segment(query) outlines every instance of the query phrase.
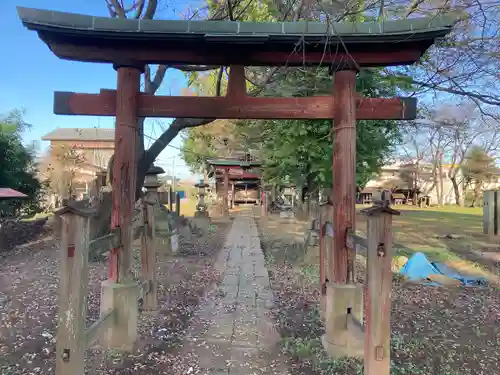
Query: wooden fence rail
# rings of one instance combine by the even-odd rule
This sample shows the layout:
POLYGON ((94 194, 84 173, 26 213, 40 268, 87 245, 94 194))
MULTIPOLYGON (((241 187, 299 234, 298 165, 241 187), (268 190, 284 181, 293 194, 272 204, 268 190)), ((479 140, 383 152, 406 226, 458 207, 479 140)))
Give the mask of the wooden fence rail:
POLYGON ((328 204, 323 205, 320 211, 320 284, 322 293, 321 310, 325 320, 326 332, 322 342, 330 354, 364 355, 364 375, 390 375, 390 300, 392 284, 391 260, 392 256, 392 216, 400 213, 389 207, 389 197, 386 193, 384 198, 375 199, 375 205, 360 212, 367 217, 367 238, 358 235, 350 229, 345 234, 346 245, 351 252, 366 256, 366 271, 364 287, 351 284, 341 285, 329 282, 328 277, 331 273, 331 256, 334 233, 331 221, 332 213, 328 204), (366 320, 363 318, 366 309, 366 320), (366 301, 362 294, 366 293, 366 301))
POLYGON ((147 187, 148 191, 139 208, 135 210, 134 219, 131 224, 133 239, 141 238, 141 281, 131 281, 130 285, 115 284, 101 293, 101 313, 99 319, 86 328, 88 269, 89 250, 103 253, 120 247, 121 228, 115 228, 111 233, 90 241, 90 221, 99 211, 95 208, 83 208, 78 203, 70 203, 56 213, 62 220, 61 253, 60 302, 56 349, 56 375, 84 375, 85 350, 96 343, 108 348, 122 348, 122 341, 127 341, 135 340, 137 329, 137 303, 130 303, 130 295, 135 300, 143 299, 143 312, 155 313, 157 309, 156 279, 155 221, 154 208, 158 204, 157 193, 157 184, 150 183, 147 187), (125 294, 112 290, 128 290, 125 294))

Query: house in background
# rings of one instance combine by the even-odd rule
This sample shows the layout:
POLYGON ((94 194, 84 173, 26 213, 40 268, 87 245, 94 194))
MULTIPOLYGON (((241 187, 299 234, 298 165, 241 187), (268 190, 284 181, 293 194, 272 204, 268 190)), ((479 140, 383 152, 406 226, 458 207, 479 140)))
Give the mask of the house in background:
POLYGON ((104 128, 58 128, 40 138, 45 141, 49 141, 51 147, 56 147, 60 145, 68 146, 73 148, 84 158, 86 163, 106 169, 109 161, 114 152, 114 129, 104 128))
MULTIPOLYGON (((74 180, 74 194, 76 198, 80 199, 88 195, 93 182, 100 172, 106 172, 109 161, 114 152, 114 129, 100 128, 58 128, 40 138, 45 141, 50 141, 50 148, 67 147, 80 156, 82 160, 77 165, 74 180)), ((57 200, 61 198, 52 194, 48 199, 48 204, 52 206, 57 206, 57 200)), ((45 178, 42 173, 41 178, 45 178)))
MULTIPOLYGON (((393 193, 393 199, 398 201, 398 203, 406 203, 407 200, 413 198, 414 191, 418 192, 419 196, 428 196, 432 205, 438 202, 436 182, 433 173, 433 165, 420 162, 419 166, 413 161, 395 160, 393 163, 383 166, 379 174, 373 177, 360 192, 360 202, 365 203, 371 202, 371 197, 374 192, 384 189, 390 189, 393 193)), ((454 169, 454 165, 444 164, 442 169, 443 177, 443 204, 456 204, 456 194, 452 182, 448 177, 449 173, 454 169)), ((495 189, 500 188, 500 169, 483 184, 482 190, 495 189)), ((459 169, 457 177, 457 181, 463 181, 463 177, 459 169)), ((463 197, 463 185, 459 184, 460 192, 463 197)), ((474 184, 472 183, 468 190, 473 189, 474 184)))

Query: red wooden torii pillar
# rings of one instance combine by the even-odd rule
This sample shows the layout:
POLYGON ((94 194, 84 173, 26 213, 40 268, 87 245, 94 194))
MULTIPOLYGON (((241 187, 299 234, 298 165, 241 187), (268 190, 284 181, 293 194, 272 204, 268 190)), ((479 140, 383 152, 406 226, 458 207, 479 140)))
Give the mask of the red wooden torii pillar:
POLYGON ((132 223, 136 191, 137 155, 137 146, 141 136, 137 121, 138 99, 140 91, 140 77, 144 70, 144 66, 126 64, 128 65, 114 65, 117 72, 116 115, 115 136, 115 157, 113 171, 113 205, 111 229, 120 228, 121 246, 112 250, 109 257, 108 270, 108 279, 118 283, 125 283, 132 280, 132 223))
MULTIPOLYGON (((333 202, 334 244, 328 267, 329 287, 335 297, 329 301, 328 312, 355 303, 341 291, 354 277, 346 244, 346 233, 355 229, 355 210, 356 120, 411 119, 416 118, 416 100, 412 98, 362 98, 355 93, 356 71, 363 68, 414 64, 436 39, 449 33, 456 18, 443 15, 421 19, 380 23, 337 24, 314 22, 253 23, 233 22, 130 20, 112 19, 22 8, 17 8, 25 27, 35 30, 56 56, 71 60, 114 64, 118 72, 117 90, 101 90, 100 94, 55 93, 54 113, 58 114, 116 116, 116 156, 113 185, 115 191, 112 227, 121 229, 121 246, 113 251, 109 266, 109 283, 115 284, 109 288, 119 289, 130 280, 131 250, 131 214, 135 196, 136 146, 139 136, 136 119, 140 117, 246 119, 334 119, 333 202), (219 97, 150 96, 139 92, 140 73, 146 64, 230 66, 230 74, 227 95, 219 97), (305 66, 328 66, 334 74, 334 95, 314 97, 249 97, 246 92, 244 66, 305 66)), ((331 355, 348 354, 340 342, 349 342, 344 319, 332 319, 328 348, 331 355)), ((133 319, 135 305, 131 300, 129 309, 120 313, 118 319, 133 319)), ((385 366, 379 366, 377 375, 389 375, 389 359, 387 355, 382 359, 385 366)), ((385 341, 388 335, 389 315, 383 317, 385 341)), ((390 292, 382 297, 389 303, 390 292)), ((367 319, 367 326, 373 324, 381 324, 367 319)), ((128 340, 136 335, 135 331, 129 334, 128 340)))

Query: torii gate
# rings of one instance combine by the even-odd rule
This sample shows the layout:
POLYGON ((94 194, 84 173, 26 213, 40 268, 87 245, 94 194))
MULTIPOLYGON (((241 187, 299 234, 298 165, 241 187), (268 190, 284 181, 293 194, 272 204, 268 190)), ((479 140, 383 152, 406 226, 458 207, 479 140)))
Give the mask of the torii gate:
MULTIPOLYGON (((54 112, 58 114, 116 116, 112 228, 120 227, 122 247, 114 250, 109 261, 109 278, 116 283, 122 283, 131 277, 131 217, 136 188, 136 145, 140 136, 137 127, 137 117, 167 117, 241 119, 333 119, 334 140, 333 173, 333 198, 334 248, 328 278, 333 289, 348 283, 348 251, 345 233, 355 229, 355 204, 356 120, 383 119, 409 120, 416 118, 416 100, 412 98, 363 98, 355 93, 357 71, 363 68, 414 64, 436 39, 449 33, 456 18, 442 15, 425 18, 373 23, 352 24, 311 22, 273 22, 264 23, 221 21, 180 21, 115 19, 24 8, 17 9, 25 27, 35 31, 55 55, 63 59, 113 64, 118 76, 117 90, 101 90, 100 94, 55 93, 54 112), (140 77, 146 64, 230 66, 227 94, 223 97, 188 97, 150 96, 140 92, 140 77), (328 66, 333 74, 333 94, 329 96, 300 98, 282 97, 278 98, 250 97, 246 95, 244 66, 304 66, 328 66)), ((389 360, 384 358, 384 371, 381 375, 389 374, 389 360)))

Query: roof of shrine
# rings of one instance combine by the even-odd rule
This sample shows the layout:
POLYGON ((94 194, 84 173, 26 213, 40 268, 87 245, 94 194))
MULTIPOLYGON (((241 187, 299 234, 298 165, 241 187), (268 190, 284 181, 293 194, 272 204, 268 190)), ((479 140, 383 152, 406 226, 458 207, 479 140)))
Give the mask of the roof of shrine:
POLYGON ((0 188, 0 200, 15 199, 26 198, 29 197, 25 194, 10 188, 0 188))
POLYGON ((458 18, 452 14, 445 14, 424 18, 390 21, 379 23, 372 22, 358 23, 332 23, 307 21, 295 22, 265 22, 156 20, 144 20, 109 18, 19 7, 18 14, 27 29, 37 31, 40 37, 58 57, 72 60, 96 62, 121 63, 133 61, 141 64, 150 63, 221 65, 254 65, 269 66, 310 64, 315 65, 328 65, 335 61, 348 58, 356 61, 358 66, 382 66, 408 64, 414 63, 437 39, 449 33, 458 18))
POLYGON ((239 160, 223 159, 209 159, 206 161, 208 165, 224 167, 243 167, 241 168, 250 167, 257 167, 261 166, 262 162, 252 161, 248 162, 239 160))

